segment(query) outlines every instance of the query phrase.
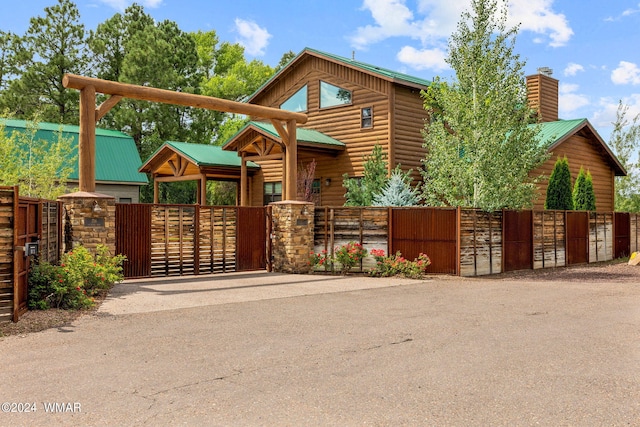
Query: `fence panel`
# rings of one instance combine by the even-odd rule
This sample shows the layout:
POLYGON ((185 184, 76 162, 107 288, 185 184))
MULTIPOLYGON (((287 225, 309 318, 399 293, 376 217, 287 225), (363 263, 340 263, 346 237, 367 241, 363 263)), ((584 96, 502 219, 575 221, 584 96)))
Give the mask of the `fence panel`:
POLYGON ((244 271, 260 270, 266 268, 266 258, 267 222, 266 208, 262 207, 237 207, 237 224, 238 226, 236 256, 236 271, 244 271))
POLYGON ((58 263, 62 249, 62 237, 63 233, 62 220, 62 202, 56 201, 41 201, 42 221, 42 232, 40 237, 39 254, 40 260, 54 264, 58 263))
POLYGON ((18 193, 16 187, 0 187, 0 321, 7 320, 11 320, 13 312, 13 297, 14 275, 13 262, 14 256, 14 219, 15 213, 14 200, 17 204, 18 193))
POLYGON ((607 261, 613 259, 614 253, 614 246, 613 213, 609 212, 589 212, 589 262, 594 262, 607 261))
POLYGON ((147 277, 151 275, 151 235, 150 230, 152 205, 144 204, 116 204, 116 253, 126 255, 127 259, 123 265, 123 275, 128 278, 139 277, 147 277))
POLYGON ((391 235, 390 244, 390 252, 394 253, 398 251, 407 259, 416 259, 421 252, 427 254, 432 261, 428 271, 432 273, 451 274, 458 274, 457 210, 452 208, 392 208, 390 222, 391 235))
POLYGON ((503 264, 505 272, 533 268, 533 212, 529 210, 518 211, 506 210, 503 213, 503 264))
POLYGON ((632 213, 630 216, 630 251, 631 253, 640 251, 640 214, 636 213, 632 213))
POLYGON ((199 226, 199 274, 218 273, 223 273, 236 271, 236 239, 237 235, 236 220, 236 207, 200 207, 199 226))
MULTIPOLYGON (((388 237, 389 209, 373 207, 316 207, 314 214, 314 252, 318 253, 325 251, 331 255, 335 252, 335 248, 351 242, 357 242, 369 251, 373 249, 381 249, 388 253, 388 237)), ((371 257, 366 257, 360 265, 352 271, 366 271, 374 266, 375 260, 371 257)))
POLYGON ((576 212, 566 211, 566 229, 567 265, 586 263, 589 261, 589 212, 576 212))
POLYGON ((620 258, 630 256, 630 240, 631 236, 630 219, 630 213, 616 212, 614 214, 614 231, 615 235, 614 244, 614 258, 620 258))
POLYGON ((533 211, 533 218, 534 227, 533 232, 533 269, 546 268, 552 268, 566 265, 565 238, 565 216, 563 211, 533 211))
POLYGON ((474 276, 498 273, 502 271, 502 212, 485 212, 474 209, 462 209, 460 215, 460 276, 474 276))

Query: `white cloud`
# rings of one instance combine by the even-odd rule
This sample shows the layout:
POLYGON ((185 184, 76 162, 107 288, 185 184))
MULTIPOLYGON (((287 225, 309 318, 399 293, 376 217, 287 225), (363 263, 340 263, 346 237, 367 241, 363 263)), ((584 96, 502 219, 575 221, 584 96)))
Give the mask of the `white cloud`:
POLYGON ((162 3, 163 0, 103 0, 99 0, 103 3, 111 7, 120 11, 124 11, 128 7, 135 2, 143 6, 143 7, 154 8, 159 7, 162 3))
POLYGON ((564 71, 564 75, 567 76, 574 76, 579 72, 583 72, 585 68, 581 65, 576 63, 569 63, 565 69, 564 71))
POLYGON ((510 25, 515 25, 520 24, 520 31, 531 31, 535 33, 548 36, 550 40, 548 44, 552 47, 564 46, 574 34, 564 14, 554 12, 552 7, 553 5, 553 0, 510 0, 508 21, 510 25))
POLYGON ((559 86, 559 115, 562 117, 571 116, 574 111, 590 104, 589 99, 586 95, 578 93, 579 87, 577 84, 561 84, 559 86))
POLYGON ((613 128, 613 124, 616 120, 617 109, 620 101, 625 105, 629 107, 626 117, 630 119, 640 114, 640 94, 632 94, 622 99, 618 99, 610 97, 605 97, 600 99, 598 105, 598 110, 594 112, 591 121, 598 130, 603 136, 608 136, 613 128))
POLYGON ((245 49, 248 54, 254 56, 264 55, 266 46, 267 47, 269 40, 272 36, 266 29, 259 26, 254 22, 236 18, 235 21, 236 30, 241 38, 238 41, 245 49))
MULTIPOLYGON (((392 37, 403 37, 419 41, 421 45, 412 51, 402 50, 398 55, 416 56, 416 52, 440 52, 449 37, 455 30, 462 12, 470 8, 470 0, 417 0, 417 8, 407 4, 407 0, 363 0, 362 10, 370 12, 373 22, 369 25, 358 27, 350 38, 351 45, 357 49, 365 49, 369 46, 392 37)), ((550 46, 561 46, 567 43, 573 33, 565 16, 553 11, 552 0, 509 0, 508 26, 519 25, 521 30, 533 32, 539 42, 547 41, 550 46)))
POLYGON ((612 71, 611 75, 611 79, 613 83, 618 85, 625 84, 631 84, 636 85, 640 84, 640 69, 637 64, 625 61, 620 61, 618 67, 612 71))
POLYGON ((425 49, 419 50, 409 46, 405 46, 397 53, 397 59, 402 63, 407 65, 416 70, 420 70, 431 69, 437 71, 441 71, 449 68, 449 65, 445 62, 446 52, 438 48, 432 49, 425 49))

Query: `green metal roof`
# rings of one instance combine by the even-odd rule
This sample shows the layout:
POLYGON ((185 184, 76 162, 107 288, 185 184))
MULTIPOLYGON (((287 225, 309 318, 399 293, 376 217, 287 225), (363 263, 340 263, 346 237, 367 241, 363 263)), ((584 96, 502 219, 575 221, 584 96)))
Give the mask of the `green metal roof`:
POLYGON ((411 85, 415 85, 427 87, 432 84, 432 81, 405 74, 370 64, 358 61, 337 55, 324 52, 314 49, 306 47, 300 53, 290 60, 288 64, 255 91, 248 99, 249 101, 253 98, 288 68, 288 65, 294 62, 306 53, 311 53, 315 55, 324 56, 330 60, 354 67, 379 76, 383 78, 393 80, 399 83, 408 83, 411 85))
MULTIPOLYGON (((213 145, 168 141, 164 145, 171 147, 175 150, 189 159, 198 166, 241 167, 241 159, 236 152, 226 151, 222 150, 222 147, 213 145)), ((247 167, 259 168, 259 165, 253 162, 247 162, 247 167)), ((154 157, 156 153, 164 147, 160 147, 150 158, 154 157)))
MULTIPOLYGON (((137 171, 142 163, 134 141, 130 136, 119 131, 96 128, 96 161, 95 178, 97 182, 110 182, 140 184, 148 184, 147 176, 137 171)), ((73 156, 74 161, 68 165, 74 169, 68 179, 78 180, 78 164, 77 159, 79 132, 79 127, 74 125, 63 125, 51 123, 40 122, 35 137, 52 143, 56 141, 58 137, 57 132, 61 131, 64 138, 72 138, 73 156)), ((24 132, 27 127, 27 120, 0 119, 5 127, 5 133, 24 132)))
MULTIPOLYGON (((301 128, 296 128, 296 138, 298 142, 302 142, 340 147, 347 147, 344 143, 316 130, 301 128)), ((280 136, 273 125, 269 123, 252 121, 244 126, 236 135, 242 132, 248 127, 252 126, 272 135, 275 139, 280 139, 280 136)))
POLYGON ((577 131, 577 129, 583 126, 587 119, 581 118, 582 119, 562 120, 551 122, 545 122, 535 125, 530 126, 538 126, 538 136, 540 144, 547 148, 548 148, 560 140, 571 135, 577 131))

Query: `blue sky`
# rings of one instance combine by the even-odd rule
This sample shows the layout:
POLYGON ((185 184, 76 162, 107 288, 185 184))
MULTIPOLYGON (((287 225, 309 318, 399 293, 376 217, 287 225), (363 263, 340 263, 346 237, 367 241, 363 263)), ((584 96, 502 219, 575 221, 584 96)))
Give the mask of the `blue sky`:
MULTIPOLYGON (((275 66, 284 52, 291 50, 298 54, 305 46, 348 57, 354 55, 359 60, 427 79, 437 76, 451 79, 451 72, 444 61, 448 38, 455 28, 462 11, 469 7, 469 0, 262 0, 138 0, 156 20, 175 20, 183 31, 215 30, 221 40, 244 44, 248 59, 258 59, 275 66)), ((590 0, 509 0, 509 25, 521 24, 515 49, 526 62, 525 74, 534 74, 538 67, 551 67, 554 77, 560 81, 560 117, 565 119, 588 118, 604 138, 608 139, 619 99, 630 106, 630 112, 640 114, 640 0, 616 0, 609 2, 590 0)), ((25 0, 12 4, 11 11, 0 16, 0 29, 23 34, 31 17, 44 14, 44 7, 56 4, 55 0, 25 0)), ((132 3, 128 0, 75 0, 86 28, 91 29, 132 3)))

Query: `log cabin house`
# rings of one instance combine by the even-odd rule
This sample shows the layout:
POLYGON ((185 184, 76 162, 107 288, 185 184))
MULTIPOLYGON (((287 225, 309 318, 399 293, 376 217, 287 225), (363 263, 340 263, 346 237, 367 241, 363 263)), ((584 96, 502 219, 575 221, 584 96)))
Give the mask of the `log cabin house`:
MULTIPOLYGON (((297 128, 298 152, 298 168, 315 161, 314 199, 317 205, 340 206, 344 204, 343 174, 356 178, 363 175, 364 156, 369 155, 376 144, 380 144, 387 155, 389 172, 399 164, 405 170, 412 169, 416 177, 425 153, 422 143, 425 112, 420 92, 428 87, 429 81, 339 56, 306 48, 254 93, 246 102, 307 114, 308 121, 297 128)), ((625 170, 587 119, 558 120, 558 81, 542 71, 526 78, 530 104, 538 110, 541 129, 540 138, 551 153, 551 158, 531 174, 549 176, 558 156, 568 156, 573 180, 582 166, 593 174, 598 210, 613 210, 614 194, 614 178, 625 174, 625 170)), ((247 199, 249 205, 256 206, 282 200, 284 168, 283 142, 273 125, 253 116, 251 121, 222 146, 223 150, 234 151, 256 166, 248 171, 247 199)), ((175 175, 176 171, 165 166, 167 156, 161 161, 148 160, 142 170, 157 177, 175 175)), ((547 182, 542 182, 535 208, 543 208, 547 182)), ((237 172, 228 177, 237 181, 237 172)), ((184 159, 197 164, 197 159, 184 159)), ((231 162, 226 166, 239 168, 231 162)))

